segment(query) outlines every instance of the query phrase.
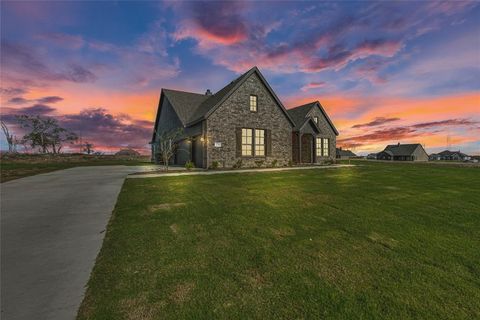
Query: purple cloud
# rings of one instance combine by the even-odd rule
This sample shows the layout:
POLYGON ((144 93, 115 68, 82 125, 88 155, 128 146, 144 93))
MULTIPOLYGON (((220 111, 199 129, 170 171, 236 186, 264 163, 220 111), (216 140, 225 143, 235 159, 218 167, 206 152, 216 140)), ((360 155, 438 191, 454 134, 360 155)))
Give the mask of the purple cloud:
POLYGON ((29 102, 31 100, 26 99, 22 97, 14 97, 9 100, 8 101, 9 104, 24 104, 29 102))
POLYGON ((374 119, 374 120, 367 123, 357 124, 351 127, 354 128, 373 127, 382 125, 388 123, 400 120, 400 118, 392 118, 378 117, 374 119))
POLYGON ((42 103, 47 103, 45 104, 52 103, 56 103, 61 101, 64 100, 62 97, 56 96, 46 96, 48 97, 44 97, 37 99, 37 102, 42 103))

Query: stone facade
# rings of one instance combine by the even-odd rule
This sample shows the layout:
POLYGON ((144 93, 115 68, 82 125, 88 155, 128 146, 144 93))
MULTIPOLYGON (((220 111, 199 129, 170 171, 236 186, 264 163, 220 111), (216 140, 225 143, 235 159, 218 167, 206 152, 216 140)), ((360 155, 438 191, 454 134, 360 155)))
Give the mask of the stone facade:
POLYGON ((318 107, 314 107, 309 114, 312 118, 316 116, 318 117, 318 121, 317 125, 321 131, 317 136, 321 138, 329 138, 329 157, 316 157, 316 162, 321 163, 322 161, 335 159, 336 155, 336 135, 332 128, 318 107))
POLYGON ((243 167, 256 167, 256 161, 263 161, 266 166, 276 159, 279 166, 287 165, 292 158, 292 125, 277 103, 256 73, 253 73, 223 104, 208 117, 205 124, 206 150, 205 156, 206 166, 210 167, 213 161, 217 161, 220 167, 233 167, 241 158, 243 167), (237 157, 236 128, 249 128, 271 130, 271 155, 260 157, 237 157), (257 112, 250 111, 249 104, 250 95, 256 95, 258 99, 257 112))

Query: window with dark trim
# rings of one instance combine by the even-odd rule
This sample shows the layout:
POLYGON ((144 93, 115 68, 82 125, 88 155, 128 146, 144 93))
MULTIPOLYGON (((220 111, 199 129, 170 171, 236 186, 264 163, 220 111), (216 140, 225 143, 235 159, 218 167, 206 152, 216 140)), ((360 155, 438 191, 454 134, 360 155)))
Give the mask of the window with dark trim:
POLYGON ((265 156, 265 130, 261 129, 255 129, 255 156, 265 156))
POLYGON ((329 156, 329 139, 327 138, 323 138, 323 142, 322 147, 323 147, 322 156, 329 156))
POLYGON ((253 152, 252 144, 253 146, 253 132, 252 134, 253 129, 247 128, 242 128, 242 156, 251 156, 253 155, 252 150, 253 152))
POLYGON ((258 104, 257 97, 256 95, 250 95, 250 111, 255 112, 257 112, 257 108, 258 104))
POLYGON ((319 137, 317 137, 316 140, 316 156, 320 157, 321 155, 322 157, 322 139, 319 137))
POLYGON ((315 123, 318 124, 318 116, 314 116, 314 118, 313 118, 315 123))
POLYGON ((241 143, 242 141, 241 150, 241 155, 245 157, 249 157, 253 156, 258 157, 264 157, 266 154, 266 130, 262 129, 242 128, 241 131, 241 143))

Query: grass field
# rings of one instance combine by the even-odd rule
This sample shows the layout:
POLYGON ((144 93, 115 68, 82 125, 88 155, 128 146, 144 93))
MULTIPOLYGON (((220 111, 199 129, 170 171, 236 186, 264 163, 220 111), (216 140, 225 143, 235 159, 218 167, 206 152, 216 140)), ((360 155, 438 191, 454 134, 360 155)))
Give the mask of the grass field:
POLYGON ((352 168, 265 173, 132 179, 126 180, 108 228, 104 244, 90 279, 86 295, 79 312, 79 319, 356 319, 480 319, 480 169, 423 165, 370 163, 364 162, 352 168))
POLYGON ((137 165, 150 164, 150 157, 139 157, 135 158, 117 157, 112 155, 98 156, 60 154, 62 155, 19 155, 16 157, 6 157, 1 159, 0 166, 0 182, 4 182, 24 177, 53 171, 81 166, 119 165, 137 165))

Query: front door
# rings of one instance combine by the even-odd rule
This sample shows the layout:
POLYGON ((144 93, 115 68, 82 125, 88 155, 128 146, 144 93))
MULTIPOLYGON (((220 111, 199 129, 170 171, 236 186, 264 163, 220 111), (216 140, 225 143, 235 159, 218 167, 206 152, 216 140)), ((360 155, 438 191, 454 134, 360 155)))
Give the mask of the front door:
POLYGON ((302 141, 301 150, 301 163, 313 163, 312 158, 313 140, 313 136, 310 134, 303 134, 302 136, 301 143, 302 141))

